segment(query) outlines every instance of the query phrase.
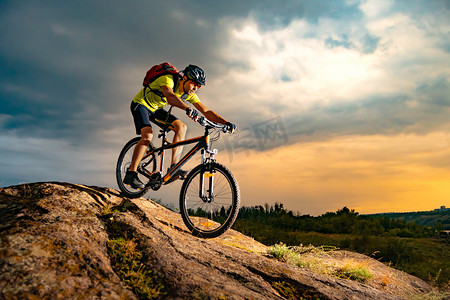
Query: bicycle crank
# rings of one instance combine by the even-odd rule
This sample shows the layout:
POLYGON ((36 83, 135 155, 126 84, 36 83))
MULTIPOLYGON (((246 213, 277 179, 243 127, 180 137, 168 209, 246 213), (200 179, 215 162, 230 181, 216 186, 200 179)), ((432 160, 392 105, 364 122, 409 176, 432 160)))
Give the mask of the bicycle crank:
POLYGON ((151 188, 151 189, 155 191, 159 189, 161 187, 163 180, 160 172, 156 172, 150 176, 150 179, 148 183, 147 182, 147 186, 151 188))

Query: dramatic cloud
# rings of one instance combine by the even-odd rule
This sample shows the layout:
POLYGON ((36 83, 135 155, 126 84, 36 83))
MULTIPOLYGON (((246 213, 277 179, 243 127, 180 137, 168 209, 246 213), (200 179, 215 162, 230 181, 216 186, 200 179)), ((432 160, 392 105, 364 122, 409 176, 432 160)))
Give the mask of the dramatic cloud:
POLYGON ((341 136, 333 138, 326 142, 312 142, 280 147, 266 152, 252 151, 236 153, 226 162, 235 172, 239 182, 246 182, 245 188, 241 190, 246 205, 259 205, 265 202, 271 203, 278 202, 284 203, 287 209, 316 215, 329 211, 335 211, 346 205, 362 213, 372 213, 394 211, 408 211, 425 210, 447 204, 450 196, 450 135, 446 132, 435 132, 424 136, 406 135, 341 136))
MULTIPOLYGON (((247 168, 256 168, 263 159, 282 148, 297 153, 315 142, 330 150, 338 141, 376 143, 383 137, 395 140, 406 134, 412 153, 419 151, 420 142, 445 137, 443 143, 450 144, 445 132, 449 130, 450 96, 450 6, 448 1, 357 1, 286 1, 282 3, 270 1, 168 1, 162 3, 138 1, 104 3, 88 1, 61 2, 3 1, 0 5, 0 70, 0 164, 2 168, 1 186, 27 181, 64 180, 115 187, 114 168, 116 158, 122 146, 134 133, 129 107, 130 100, 139 90, 143 74, 152 65, 167 60, 181 69, 190 62, 201 65, 207 73, 207 85, 198 92, 205 105, 237 124, 240 130, 233 136, 228 136, 217 145, 239 175, 247 168), (235 164, 238 157, 249 157, 245 164, 235 164)), ((358 202, 344 192, 336 206, 312 207, 322 195, 311 190, 304 199, 315 212, 358 202)), ((243 193, 254 188, 252 178, 240 177, 243 193)), ((192 135, 201 131, 180 113, 192 135)), ((358 175, 348 167, 346 180, 357 182, 358 175)), ((389 148, 383 152, 386 158, 396 157, 397 153, 389 148)), ((289 181, 286 181, 286 195, 294 199, 294 189, 288 191, 289 181)), ((302 166, 290 164, 295 174, 302 166)), ((273 165, 273 172, 287 172, 273 165)), ((273 200, 263 196, 258 201, 269 202, 273 200)), ((320 166, 320 156, 312 160, 320 166)), ((375 176, 366 182, 368 188, 375 176)), ((370 197, 361 190, 361 197, 370 197)))

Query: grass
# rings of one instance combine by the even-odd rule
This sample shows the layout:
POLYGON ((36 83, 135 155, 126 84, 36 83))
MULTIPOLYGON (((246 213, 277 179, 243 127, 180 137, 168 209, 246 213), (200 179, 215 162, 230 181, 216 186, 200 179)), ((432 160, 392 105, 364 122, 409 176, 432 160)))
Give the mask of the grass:
POLYGON ((119 212, 116 208, 117 205, 115 205, 111 203, 107 203, 107 204, 101 207, 99 212, 98 215, 100 217, 108 215, 119 212))
POLYGON ((433 291, 433 292, 426 294, 422 296, 418 296, 414 295, 410 298, 413 300, 439 300, 448 299, 450 298, 450 294, 449 292, 441 291, 433 291))
POLYGON ((297 300, 316 299, 321 299, 319 295, 316 295, 315 291, 313 290, 303 289, 287 281, 276 281, 271 283, 272 287, 276 290, 283 296, 287 299, 297 300))
POLYGON ((338 277, 353 280, 360 282, 364 282, 373 278, 373 274, 365 267, 362 266, 346 265, 342 267, 337 269, 333 274, 338 277))
POLYGON ((294 231, 284 230, 276 230, 269 226, 261 227, 261 224, 247 220, 238 220, 234 228, 244 234, 252 237, 256 240, 266 245, 273 245, 281 242, 288 245, 309 244, 317 246, 322 245, 332 245, 344 250, 347 250, 367 255, 384 263, 392 267, 403 271, 418 277, 436 287, 444 290, 448 285, 450 278, 450 244, 448 239, 438 238, 413 238, 393 237, 375 236, 371 235, 365 236, 361 236, 353 234, 328 234, 313 232, 294 231))
POLYGON ((272 246, 269 248, 268 253, 279 260, 300 267, 307 267, 311 265, 309 261, 304 260, 302 256, 295 252, 292 248, 281 243, 272 246))
POLYGON ((344 266, 331 265, 323 262, 323 260, 319 257, 324 257, 328 252, 336 250, 338 248, 327 246, 315 247, 311 245, 307 246, 299 245, 301 246, 287 246, 281 243, 271 246, 268 251, 268 254, 281 261, 303 268, 307 268, 319 273, 334 276, 341 278, 353 280, 360 282, 364 282, 373 278, 373 274, 363 265, 349 261, 348 260, 344 266), (314 255, 307 255, 309 254, 316 254, 314 255))
POLYGON ((123 237, 108 240, 108 251, 111 258, 114 269, 124 283, 131 288, 136 295, 142 299, 154 299, 166 294, 165 292, 159 276, 155 274, 143 264, 143 253, 137 248, 137 244, 134 240, 130 240, 123 237))

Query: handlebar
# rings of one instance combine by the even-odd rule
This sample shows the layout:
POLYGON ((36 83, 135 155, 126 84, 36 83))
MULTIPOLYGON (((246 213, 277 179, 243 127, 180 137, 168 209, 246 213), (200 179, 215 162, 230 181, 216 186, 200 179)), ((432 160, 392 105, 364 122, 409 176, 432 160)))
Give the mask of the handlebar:
POLYGON ((221 124, 210 121, 203 116, 199 117, 197 117, 193 119, 193 120, 203 126, 208 127, 219 129, 223 132, 225 133, 229 132, 226 125, 221 124))

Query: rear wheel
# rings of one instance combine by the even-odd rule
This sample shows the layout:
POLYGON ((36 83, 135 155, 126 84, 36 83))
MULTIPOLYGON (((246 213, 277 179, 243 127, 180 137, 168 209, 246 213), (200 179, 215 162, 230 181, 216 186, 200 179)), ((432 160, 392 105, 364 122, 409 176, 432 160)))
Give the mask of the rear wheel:
MULTIPOLYGON (((128 142, 123 148, 120 154, 117 162, 116 171, 116 177, 117 183, 120 189, 125 196, 131 198, 136 198, 141 197, 147 192, 148 188, 142 189, 134 189, 130 186, 123 183, 123 180, 127 171, 128 171, 130 167, 133 154, 135 147, 139 141, 141 137, 136 137, 128 142)), ((149 180, 149 176, 156 170, 156 159, 154 154, 152 150, 154 148, 150 145, 147 150, 143 158, 138 167, 138 176, 141 181, 145 184, 147 184, 149 180)))
POLYGON ((226 167, 217 163, 210 163, 212 164, 200 165, 193 169, 187 176, 182 186, 180 194, 180 208, 182 217, 185 224, 193 235, 205 238, 211 238, 219 236, 229 229, 234 223, 238 215, 240 199, 239 188, 234 177, 226 167))

